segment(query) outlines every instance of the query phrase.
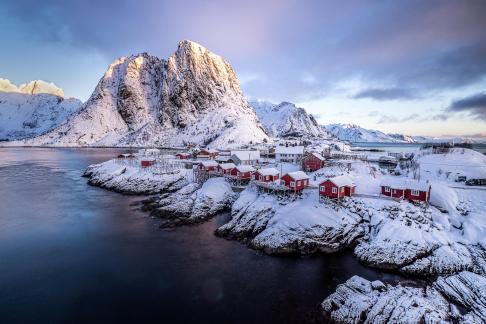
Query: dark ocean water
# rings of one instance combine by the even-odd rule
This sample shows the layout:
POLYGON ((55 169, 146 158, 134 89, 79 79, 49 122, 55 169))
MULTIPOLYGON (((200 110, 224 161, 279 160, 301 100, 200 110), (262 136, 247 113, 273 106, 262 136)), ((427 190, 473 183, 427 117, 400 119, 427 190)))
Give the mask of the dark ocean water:
POLYGON ((369 278, 394 283, 401 279, 396 275, 377 272, 358 264, 350 252, 314 257, 271 257, 252 250, 237 242, 215 237, 212 232, 229 217, 224 215, 201 225, 165 230, 159 229, 157 219, 152 219, 132 205, 142 197, 125 196, 87 185, 81 176, 87 165, 107 160, 122 151, 114 149, 72 149, 0 148, 0 323, 188 323, 303 323, 313 317, 320 302, 334 290, 336 286, 356 274, 369 278))

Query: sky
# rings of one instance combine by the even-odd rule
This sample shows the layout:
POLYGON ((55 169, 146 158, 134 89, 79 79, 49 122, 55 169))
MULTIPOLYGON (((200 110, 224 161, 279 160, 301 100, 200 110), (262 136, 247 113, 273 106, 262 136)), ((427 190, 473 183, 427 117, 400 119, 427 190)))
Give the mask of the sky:
POLYGON ((144 52, 166 59, 174 52, 180 40, 189 39, 224 57, 235 68, 246 96, 276 102, 289 101, 307 109, 321 124, 336 123, 351 123, 385 132, 435 136, 446 135, 486 136, 486 1, 414 1, 317 1, 297 0, 193 1, 129 0, 124 1, 9 0, 0 2, 0 76, 18 84, 37 79, 53 82, 64 89, 65 95, 87 100, 110 63, 119 57, 144 52))

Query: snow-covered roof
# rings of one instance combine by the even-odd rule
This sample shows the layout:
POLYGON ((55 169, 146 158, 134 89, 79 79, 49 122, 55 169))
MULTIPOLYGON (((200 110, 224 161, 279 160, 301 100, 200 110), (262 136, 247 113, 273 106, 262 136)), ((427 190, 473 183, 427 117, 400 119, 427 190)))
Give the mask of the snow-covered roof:
POLYGON ((317 158, 322 161, 325 161, 325 158, 320 154, 316 152, 310 152, 310 154, 311 154, 317 158))
POLYGON ((355 184, 351 178, 349 176, 345 175, 340 175, 342 176, 338 176, 326 179, 324 182, 328 180, 335 184, 336 186, 341 187, 345 186, 350 187, 356 186, 355 185, 355 184))
POLYGON ((215 149, 202 149, 201 152, 203 151, 207 152, 211 154, 219 153, 219 151, 215 149))
POLYGON ((201 164, 205 167, 217 167, 218 165, 218 163, 217 162, 212 160, 207 160, 209 161, 203 161, 199 163, 201 164))
POLYGON ((230 169, 232 169, 236 167, 237 166, 233 163, 223 163, 219 165, 220 168, 225 170, 230 169))
POLYGON ((275 149, 275 153, 278 154, 303 154, 304 148, 303 146, 277 146, 275 149))
POLYGON ((257 170, 258 173, 264 176, 267 176, 272 175, 272 176, 280 174, 279 173, 279 171, 275 168, 263 168, 265 169, 261 169, 257 170))
POLYGON ((260 151, 249 150, 243 151, 244 150, 240 150, 238 151, 231 151, 231 155, 235 155, 239 160, 243 161, 252 160, 256 160, 260 159, 260 151))
POLYGON ((301 171, 297 171, 293 172, 290 172, 286 174, 288 175, 295 180, 300 180, 309 179, 309 177, 305 172, 301 171))
POLYGON ((422 191, 428 191, 430 187, 430 183, 425 182, 421 181, 408 179, 398 177, 392 178, 394 177, 390 177, 385 179, 381 181, 381 186, 389 187, 395 189, 410 189, 422 191))
POLYGON ((235 168, 240 172, 254 172, 255 170, 252 166, 248 165, 240 165, 235 168))
POLYGON ((218 155, 215 160, 218 161, 222 162, 226 162, 232 158, 229 156, 224 156, 218 155))

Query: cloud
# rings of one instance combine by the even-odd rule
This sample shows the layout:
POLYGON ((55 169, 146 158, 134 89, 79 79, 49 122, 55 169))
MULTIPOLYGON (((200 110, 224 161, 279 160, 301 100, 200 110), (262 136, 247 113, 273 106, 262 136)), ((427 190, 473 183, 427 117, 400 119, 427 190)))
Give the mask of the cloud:
POLYGON ((357 93, 352 98, 358 99, 362 99, 366 98, 383 101, 386 100, 409 100, 418 98, 413 94, 411 90, 407 89, 395 88, 370 88, 357 93))
POLYGON ((448 111, 453 112, 466 112, 470 114, 474 118, 482 120, 486 120, 486 92, 482 92, 474 95, 453 101, 447 109, 448 111))

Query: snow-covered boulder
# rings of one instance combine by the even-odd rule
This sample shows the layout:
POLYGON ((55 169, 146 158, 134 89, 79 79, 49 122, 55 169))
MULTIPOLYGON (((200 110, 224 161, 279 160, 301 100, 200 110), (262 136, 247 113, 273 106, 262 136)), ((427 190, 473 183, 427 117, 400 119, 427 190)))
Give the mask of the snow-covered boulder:
POLYGON ((164 218, 167 222, 163 225, 170 226, 197 223, 203 221, 231 208, 231 204, 236 200, 237 194, 233 192, 229 183, 224 178, 219 177, 208 179, 202 186, 196 183, 190 183, 177 191, 156 196, 147 201, 149 206, 147 209, 152 211, 152 214, 164 218))

